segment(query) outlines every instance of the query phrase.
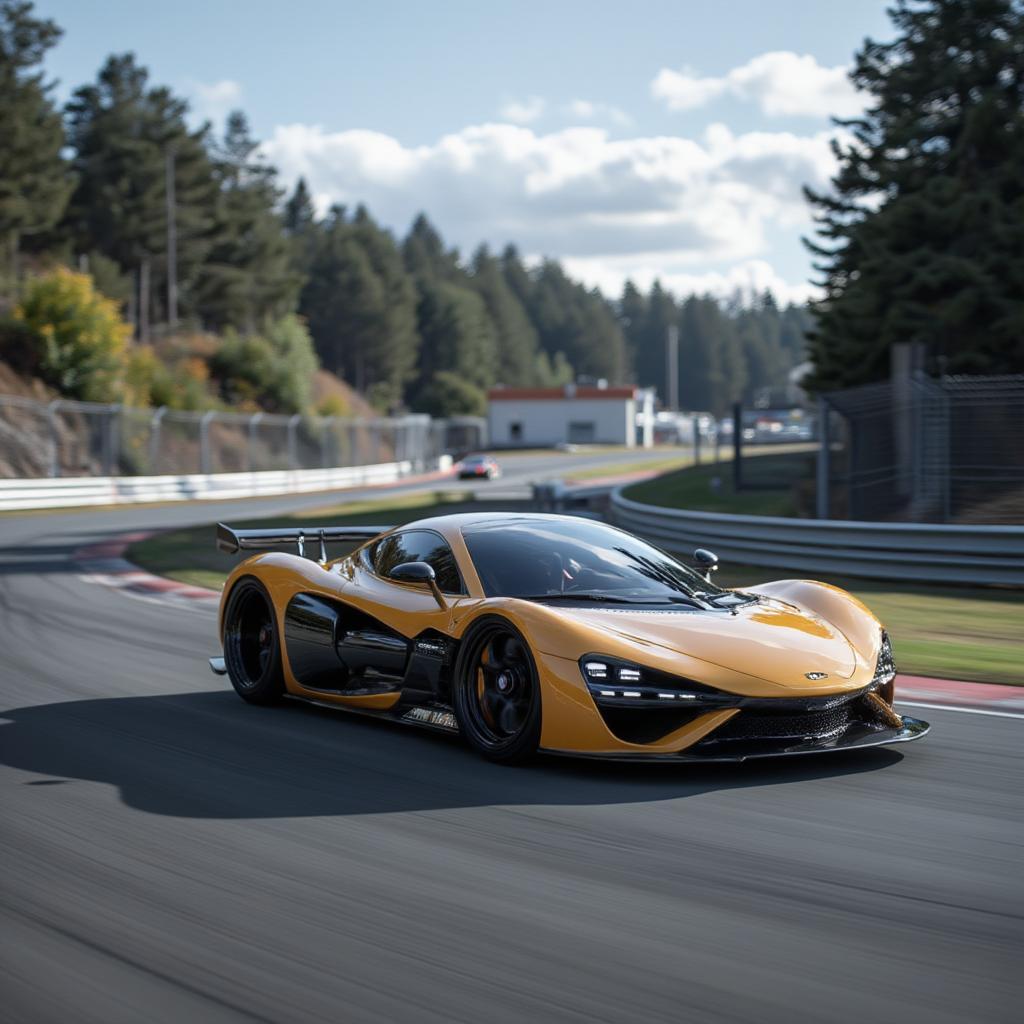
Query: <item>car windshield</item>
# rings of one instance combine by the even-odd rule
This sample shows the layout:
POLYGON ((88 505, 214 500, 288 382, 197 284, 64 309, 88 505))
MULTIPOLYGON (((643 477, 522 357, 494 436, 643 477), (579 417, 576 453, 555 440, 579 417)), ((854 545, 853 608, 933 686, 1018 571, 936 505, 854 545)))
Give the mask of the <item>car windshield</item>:
POLYGON ((465 541, 486 595, 561 600, 607 600, 611 603, 695 604, 727 593, 657 548, 605 524, 575 518, 523 519, 474 525, 463 529, 465 541))

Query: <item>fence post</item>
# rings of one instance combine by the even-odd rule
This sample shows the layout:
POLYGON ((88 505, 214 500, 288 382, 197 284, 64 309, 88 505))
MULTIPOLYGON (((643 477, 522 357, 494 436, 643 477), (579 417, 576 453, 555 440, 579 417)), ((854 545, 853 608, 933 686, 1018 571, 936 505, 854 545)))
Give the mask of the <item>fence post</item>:
POLYGON ((51 452, 49 477, 60 477, 59 440, 56 413, 61 403, 61 399, 55 399, 46 405, 46 411, 50 434, 51 452))
POLYGON ((829 518, 830 448, 831 448, 829 407, 826 399, 822 395, 818 400, 818 423, 819 445, 816 467, 816 518, 823 520, 829 518))
POLYGON ((256 434, 258 426, 264 415, 261 411, 251 415, 248 422, 248 466, 250 472, 256 472, 256 467, 255 449, 256 441, 256 434))
POLYGON ((103 456, 104 476, 114 476, 115 451, 119 449, 118 427, 120 414, 122 406, 118 404, 109 404, 104 411, 104 447, 103 456))
POLYGON ((321 468, 325 469, 329 468, 329 456, 328 451, 329 447, 328 438, 329 427, 333 422, 334 417, 317 417, 320 425, 321 468))
POLYGON ((298 425, 301 420, 301 414, 296 413, 288 420, 288 454, 289 468, 293 470, 299 470, 297 452, 297 429, 298 425))
POLYGON ((693 447, 694 465, 701 465, 701 435, 700 418, 698 414, 694 414, 693 419, 693 447))
POLYGON ((209 474, 211 471, 210 447, 209 442, 209 425, 216 413, 212 410, 203 414, 200 420, 200 474, 209 474))
POLYGON ((150 471, 152 475, 159 475, 158 468, 162 420, 167 411, 167 407, 160 407, 152 414, 150 426, 151 434, 149 443, 150 471))

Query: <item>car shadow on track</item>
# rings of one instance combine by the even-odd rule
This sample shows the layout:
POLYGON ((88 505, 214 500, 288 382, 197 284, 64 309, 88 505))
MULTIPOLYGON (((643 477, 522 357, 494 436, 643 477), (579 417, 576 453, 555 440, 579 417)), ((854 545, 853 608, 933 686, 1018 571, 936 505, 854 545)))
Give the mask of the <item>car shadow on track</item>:
POLYGON ((673 800, 724 789, 790 784, 879 770, 903 759, 896 750, 879 748, 778 760, 704 766, 612 763, 545 757, 522 768, 502 767, 482 761, 455 738, 290 702, 272 709, 246 706, 229 690, 162 695, 81 700, 20 708, 0 714, 0 764, 57 780, 100 782, 116 787, 126 805, 151 813, 191 818, 260 819, 381 813, 493 805, 585 805, 673 800))

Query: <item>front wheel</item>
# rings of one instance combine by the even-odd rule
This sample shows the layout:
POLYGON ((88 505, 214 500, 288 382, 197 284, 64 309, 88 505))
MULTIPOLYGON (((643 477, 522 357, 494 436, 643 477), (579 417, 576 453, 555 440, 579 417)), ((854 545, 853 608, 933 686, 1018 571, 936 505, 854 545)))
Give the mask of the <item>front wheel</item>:
POLYGON ((285 690, 281 659, 280 643, 272 602, 266 588, 254 577, 246 577, 239 581, 232 590, 224 616, 224 652, 226 669, 234 689, 247 702, 255 704, 270 704, 279 700, 285 690))
POLYGON ((461 646, 454 675, 453 704, 462 735, 475 750, 490 760, 502 763, 515 763, 527 760, 538 751, 541 729, 541 696, 537 670, 527 642, 515 627, 506 620, 494 616, 483 618, 471 627, 461 646))

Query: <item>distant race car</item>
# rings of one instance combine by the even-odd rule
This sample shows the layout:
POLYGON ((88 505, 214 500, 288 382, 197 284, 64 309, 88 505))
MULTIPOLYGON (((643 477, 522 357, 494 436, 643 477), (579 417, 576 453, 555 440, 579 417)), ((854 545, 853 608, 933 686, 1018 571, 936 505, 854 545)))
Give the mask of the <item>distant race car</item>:
POLYGON ((488 480, 495 479, 501 475, 500 466, 493 457, 486 455, 472 455, 461 460, 458 469, 458 478, 463 479, 475 479, 484 478, 488 480))
POLYGON ((470 746, 489 759, 510 763, 543 751, 609 758, 702 762, 832 751, 914 740, 928 732, 928 724, 896 713, 893 706, 895 669, 889 640, 875 617, 854 597, 826 584, 790 579, 743 590, 722 589, 708 581, 717 559, 708 551, 694 553, 703 575, 649 544, 609 525, 578 517, 536 514, 481 513, 440 516, 389 529, 379 527, 249 530, 218 526, 218 546, 229 552, 297 545, 298 554, 270 550, 241 561, 226 581, 219 615, 224 657, 210 659, 245 701, 264 705, 291 696, 421 726, 461 733, 470 746), (326 545, 338 541, 362 543, 342 559, 327 560, 326 545), (319 558, 304 557, 311 545, 319 558))

